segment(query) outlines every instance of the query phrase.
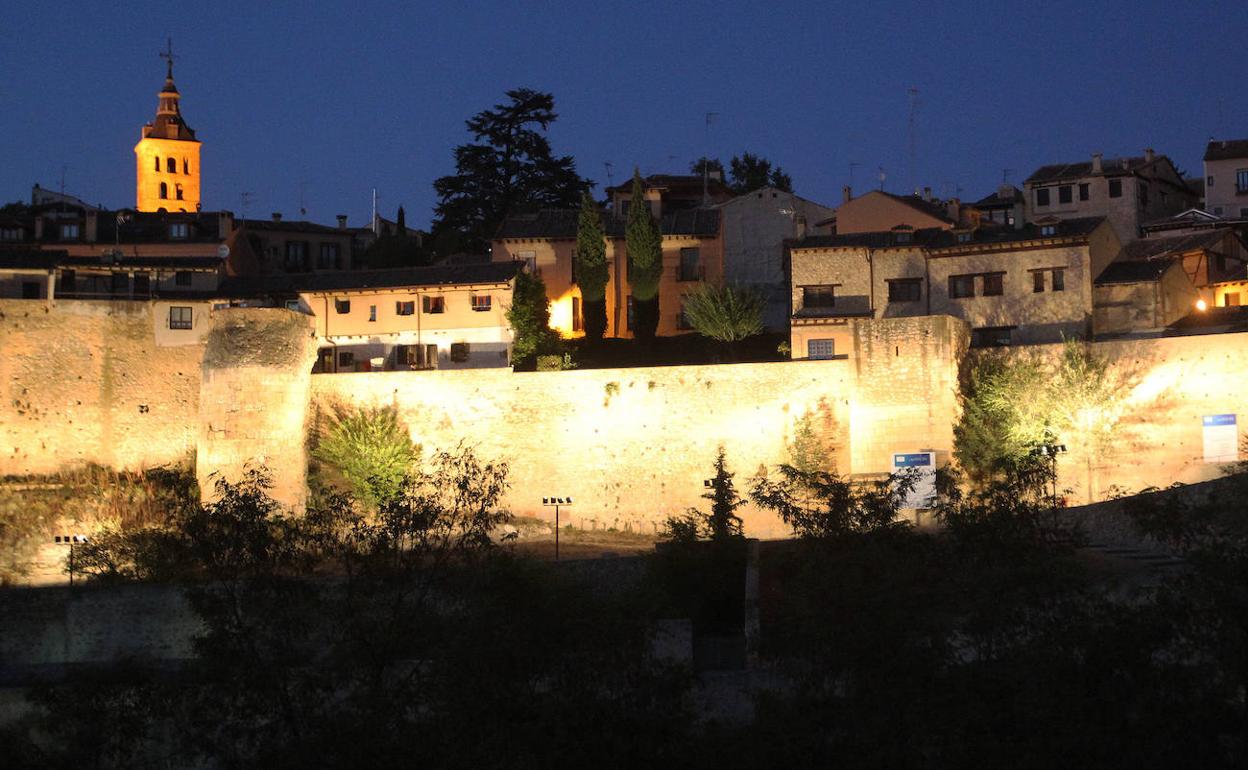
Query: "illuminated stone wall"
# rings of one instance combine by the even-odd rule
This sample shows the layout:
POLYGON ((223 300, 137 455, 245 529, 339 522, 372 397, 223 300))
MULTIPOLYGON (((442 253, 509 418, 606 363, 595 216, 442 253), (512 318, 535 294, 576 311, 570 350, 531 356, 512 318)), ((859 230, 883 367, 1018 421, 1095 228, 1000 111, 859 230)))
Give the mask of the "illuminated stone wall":
POLYGON ((124 301, 71 301, 52 303, 24 300, 0 300, 0 476, 51 473, 69 466, 93 463, 120 468, 148 467, 187 460, 195 448, 203 345, 158 345, 158 334, 164 318, 155 316, 152 303, 124 301))
MULTIPOLYGON (((511 374, 507 370, 362 373, 312 377, 312 397, 315 409, 342 402, 364 405, 396 405, 425 450, 455 448, 462 440, 487 458, 505 459, 511 464, 511 489, 505 504, 516 514, 550 517, 554 512, 541 506, 542 496, 569 495, 577 501, 562 519, 579 527, 654 532, 668 515, 680 513, 690 506, 704 505, 702 481, 711 475, 716 448, 722 443, 741 490, 750 476, 789 457, 786 447, 800 418, 809 414, 813 428, 831 449, 839 472, 887 472, 892 452, 951 448, 957 354, 967 332, 954 319, 902 319, 858 327, 856 341, 865 355, 860 359, 511 374)), ((769 513, 748 508, 741 511, 749 533, 778 537, 788 530, 769 513)))

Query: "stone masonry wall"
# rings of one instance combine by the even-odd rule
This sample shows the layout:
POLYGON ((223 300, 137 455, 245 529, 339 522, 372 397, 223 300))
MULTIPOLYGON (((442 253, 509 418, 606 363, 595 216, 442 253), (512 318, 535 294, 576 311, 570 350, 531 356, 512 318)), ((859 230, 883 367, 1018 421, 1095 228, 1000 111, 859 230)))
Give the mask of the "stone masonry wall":
MULTIPOLYGON (((572 496, 576 501, 561 520, 582 528, 609 527, 653 534, 668 515, 682 513, 688 506, 704 506, 702 480, 710 477, 717 447, 722 444, 741 491, 758 471, 789 459, 786 447, 801 416, 806 415, 833 453, 840 473, 888 471, 891 452, 950 448, 959 323, 951 319, 908 319, 861 328, 858 335, 869 361, 796 361, 787 363, 690 366, 513 374, 506 370, 466 372, 391 372, 314 376, 311 395, 316 409, 334 404, 395 405, 426 452, 466 443, 488 458, 509 461, 511 488, 504 504, 515 513, 550 518, 554 512, 541 506, 542 496, 572 496)), ((750 535, 784 536, 789 530, 771 514, 748 507, 740 511, 750 535)))
POLYGON ((0 475, 43 474, 86 463, 131 469, 185 461, 195 449, 199 405, 202 345, 158 346, 151 304, 145 302, 0 300, 0 475))
POLYGON ((204 498, 212 497, 215 474, 228 481, 237 481, 249 467, 266 468, 273 483, 270 495, 285 505, 301 509, 306 497, 306 424, 310 374, 317 350, 311 317, 283 309, 265 308, 230 308, 216 312, 204 354, 196 469, 204 498))

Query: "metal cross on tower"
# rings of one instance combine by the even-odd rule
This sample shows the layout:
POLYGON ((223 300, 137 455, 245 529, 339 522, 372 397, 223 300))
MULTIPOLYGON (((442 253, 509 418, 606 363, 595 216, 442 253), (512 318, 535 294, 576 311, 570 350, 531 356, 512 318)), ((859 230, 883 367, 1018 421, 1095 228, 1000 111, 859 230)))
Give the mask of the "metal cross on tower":
POLYGON ((173 52, 172 45, 171 37, 167 39, 167 50, 163 51, 158 54, 159 57, 166 60, 167 66, 168 77, 172 78, 172 70, 174 58, 177 58, 173 52))

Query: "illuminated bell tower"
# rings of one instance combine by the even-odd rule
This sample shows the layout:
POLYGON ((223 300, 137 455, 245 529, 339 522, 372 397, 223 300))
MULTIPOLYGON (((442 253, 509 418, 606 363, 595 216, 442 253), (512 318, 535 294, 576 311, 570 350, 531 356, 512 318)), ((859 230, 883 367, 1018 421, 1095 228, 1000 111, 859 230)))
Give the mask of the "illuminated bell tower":
POLYGON ((173 57, 171 42, 168 51, 160 55, 167 60, 167 77, 159 98, 155 120, 142 127, 140 140, 135 147, 137 175, 136 180, 136 209, 141 212, 172 211, 197 211, 201 202, 199 159, 201 143, 195 139, 194 131, 182 120, 179 104, 180 95, 174 83, 172 71, 173 57))

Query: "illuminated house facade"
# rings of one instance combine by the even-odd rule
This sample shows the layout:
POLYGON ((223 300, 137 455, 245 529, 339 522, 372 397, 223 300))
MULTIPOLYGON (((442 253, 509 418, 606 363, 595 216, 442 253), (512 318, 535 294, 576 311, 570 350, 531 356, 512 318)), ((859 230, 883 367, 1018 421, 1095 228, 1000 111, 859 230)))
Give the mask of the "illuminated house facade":
POLYGON ((282 306, 314 316, 319 347, 315 373, 398 370, 508 367, 512 334, 504 313, 510 304, 518 265, 509 262, 267 277, 255 279, 232 279, 224 283, 218 293, 224 303, 241 306, 282 306))
POLYGON ((1248 139, 1235 140, 1213 140, 1208 143, 1203 159, 1205 178, 1205 210, 1213 215, 1227 219, 1248 220, 1248 139))
POLYGON ((850 187, 844 187, 842 204, 835 211, 834 233, 842 234, 881 232, 899 226, 905 226, 914 230, 935 229, 950 229, 973 224, 977 215, 971 208, 964 206, 957 198, 945 202, 932 197, 930 187, 921 195, 897 195, 878 190, 874 190, 854 198, 850 187))
MULTIPOLYGON (((724 255, 720 210, 698 206, 702 198, 701 177, 649 177, 646 198, 653 212, 657 213, 662 236, 663 267, 659 290, 660 317, 657 334, 665 336, 689 332, 682 313, 683 295, 702 281, 721 283, 724 279, 724 255), (673 179, 686 180, 683 185, 674 185, 673 179), (690 200, 696 192, 697 201, 690 200)), ((520 262, 541 275, 551 302, 551 326, 566 337, 583 336, 582 296, 575 279, 573 263, 578 211, 548 208, 533 214, 510 217, 501 225, 493 241, 491 259, 495 262, 520 262)), ((624 224, 632 192, 612 187, 614 199, 603 215, 609 276, 606 297, 608 326, 607 337, 631 338, 631 290, 628 282, 624 224)), ((712 190, 725 201, 732 196, 722 184, 712 190)))
POLYGON ((192 130, 183 119, 180 110, 180 94, 173 80, 172 56, 169 56, 166 81, 158 97, 156 119, 142 127, 140 140, 134 148, 136 159, 136 209, 141 212, 196 212, 201 208, 200 143, 192 130))
POLYGON ((791 277, 791 319, 790 342, 793 358, 836 358, 850 349, 851 319, 946 315, 962 319, 972 327, 972 345, 989 346, 1059 341, 1063 336, 1089 336, 1093 331, 1093 281, 1117 256, 1121 247, 1111 225, 1101 217, 1062 221, 1052 220, 1019 228, 993 227, 915 230, 904 225, 884 232, 812 236, 790 243, 791 277))

